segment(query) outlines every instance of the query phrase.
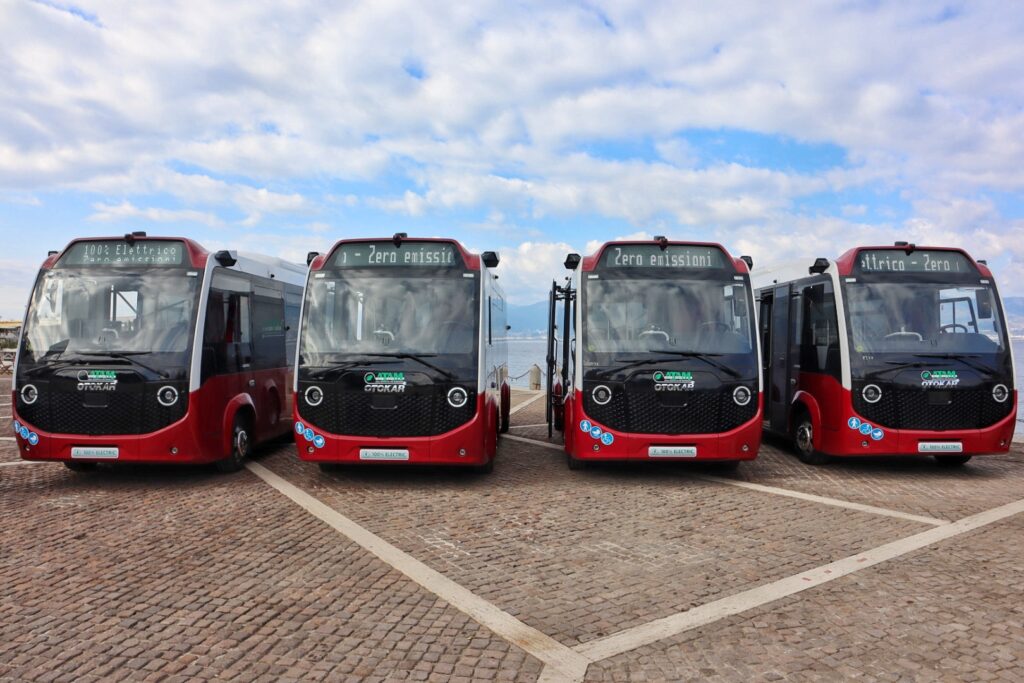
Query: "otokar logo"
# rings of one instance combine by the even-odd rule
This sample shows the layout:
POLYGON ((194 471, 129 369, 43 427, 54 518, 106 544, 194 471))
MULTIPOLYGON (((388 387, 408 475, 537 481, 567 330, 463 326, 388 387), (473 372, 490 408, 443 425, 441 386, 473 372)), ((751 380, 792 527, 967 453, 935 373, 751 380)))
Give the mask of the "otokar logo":
POLYGON ((106 370, 80 370, 77 376, 78 381, 77 388, 80 391, 116 391, 117 381, 116 371, 106 370))
POLYGON ((956 370, 938 370, 930 371, 926 370, 921 373, 921 386, 927 388, 946 388, 958 386, 959 380, 956 370))
POLYGON ((364 391, 370 393, 404 393, 406 386, 406 381, 403 372, 369 372, 364 375, 365 386, 364 391))
POLYGON ((654 388, 656 392, 667 391, 692 391, 695 387, 695 382, 691 372, 681 371, 656 371, 653 376, 654 383, 654 388))

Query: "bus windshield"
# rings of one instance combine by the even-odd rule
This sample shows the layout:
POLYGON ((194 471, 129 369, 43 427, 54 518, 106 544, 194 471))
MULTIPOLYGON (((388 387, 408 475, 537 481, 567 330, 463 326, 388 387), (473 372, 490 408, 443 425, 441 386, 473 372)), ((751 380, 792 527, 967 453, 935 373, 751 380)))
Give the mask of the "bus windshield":
POLYGON ((937 353, 994 354, 1007 348, 1006 335, 999 312, 996 295, 991 285, 942 282, 857 282, 845 284, 848 322, 853 349, 860 354, 891 353, 937 353))
POLYGON ((608 365, 619 362, 621 356, 631 359, 657 352, 716 355, 727 354, 749 354, 753 353, 752 318, 746 282, 719 279, 615 278, 585 280, 584 316, 586 352, 584 362, 589 365, 608 365))
POLYGON ((421 275, 405 268, 402 272, 362 269, 315 273, 307 289, 300 355, 300 365, 323 367, 363 359, 369 366, 389 356, 410 356, 429 357, 431 363, 462 376, 475 376, 478 346, 479 282, 477 275, 459 271, 441 276, 434 270, 421 275))
POLYGON ((182 270, 165 268, 130 272, 90 269, 61 269, 46 271, 38 281, 30 303, 19 366, 34 365, 81 356, 102 361, 105 354, 147 355, 145 362, 148 366, 185 368, 188 364, 199 278, 182 270))

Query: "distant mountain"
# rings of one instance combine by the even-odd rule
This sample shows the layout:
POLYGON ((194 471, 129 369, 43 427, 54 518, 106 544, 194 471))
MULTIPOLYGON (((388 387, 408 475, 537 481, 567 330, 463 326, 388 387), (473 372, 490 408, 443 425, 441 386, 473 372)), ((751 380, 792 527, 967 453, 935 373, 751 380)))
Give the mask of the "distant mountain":
POLYGON ((1024 297, 1004 297, 1003 302, 1007 319, 1007 325, 1012 336, 1019 337, 1024 336, 1024 297))
POLYGON ((511 327, 508 334, 512 337, 546 337, 548 322, 548 301, 543 301, 526 305, 516 305, 510 304, 508 308, 508 323, 511 327))

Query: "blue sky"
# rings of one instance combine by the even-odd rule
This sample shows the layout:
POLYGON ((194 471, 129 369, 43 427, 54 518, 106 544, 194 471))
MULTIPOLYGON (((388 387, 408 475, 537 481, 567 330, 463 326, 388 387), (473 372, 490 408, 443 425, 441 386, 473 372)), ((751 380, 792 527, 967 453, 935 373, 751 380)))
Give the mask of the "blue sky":
POLYGON ((961 245, 993 264, 1005 292, 1024 295, 1024 12, 1002 2, 952 2, 730 3, 728 12, 707 3, 642 1, 422 3, 383 0, 339 6, 315 2, 177 3, 29 0, 0 4, 0 234, 10 247, 0 258, 0 317, 20 317, 38 262, 76 236, 147 232, 190 236, 210 247, 261 251, 298 259, 343 237, 408 234, 457 237, 471 248, 500 250, 505 288, 518 304, 539 300, 568 250, 587 251, 606 239, 657 234, 718 241, 762 264, 838 254, 859 243, 895 241, 961 245))

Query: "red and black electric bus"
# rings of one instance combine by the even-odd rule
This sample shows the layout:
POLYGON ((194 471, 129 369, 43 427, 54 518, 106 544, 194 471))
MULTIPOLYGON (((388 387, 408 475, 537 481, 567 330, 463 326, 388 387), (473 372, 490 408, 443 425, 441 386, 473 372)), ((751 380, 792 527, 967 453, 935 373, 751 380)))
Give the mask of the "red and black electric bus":
POLYGON ((488 472, 493 466, 499 432, 508 428, 510 391, 507 377, 506 316, 504 296, 492 271, 498 264, 497 253, 470 254, 455 240, 410 238, 400 232, 390 239, 339 240, 327 255, 312 254, 303 307, 296 372, 295 437, 300 457, 325 466, 334 463, 373 463, 466 465, 488 472))
POLYGON ((1011 444, 1016 414, 1013 361, 1002 306, 993 276, 983 261, 974 261, 963 249, 924 247, 898 241, 894 246, 853 248, 833 262, 820 257, 812 265, 759 273, 757 292, 766 388, 765 429, 792 438, 800 460, 820 465, 832 456, 933 455, 940 464, 955 466, 967 462, 972 455, 1006 453, 1011 444))
POLYGON ((285 434, 291 428, 291 370, 305 268, 279 259, 224 251, 211 254, 189 239, 148 236, 140 231, 118 238, 75 239, 61 252, 52 252, 37 277, 23 326, 13 384, 14 423, 22 459, 62 461, 73 470, 91 469, 100 462, 216 463, 224 472, 239 469, 254 443, 285 434))
POLYGON ((718 244, 670 241, 658 236, 652 241, 609 242, 585 260, 570 253, 565 266, 574 271, 564 287, 556 285, 552 289, 549 343, 549 424, 564 428, 564 443, 570 468, 581 468, 588 461, 617 460, 707 460, 729 465, 756 457, 761 439, 761 387, 749 272, 750 257, 733 258, 718 244), (556 301, 563 304, 562 377, 552 378, 557 358, 554 329, 556 301), (567 386, 564 397, 556 389, 567 386))

